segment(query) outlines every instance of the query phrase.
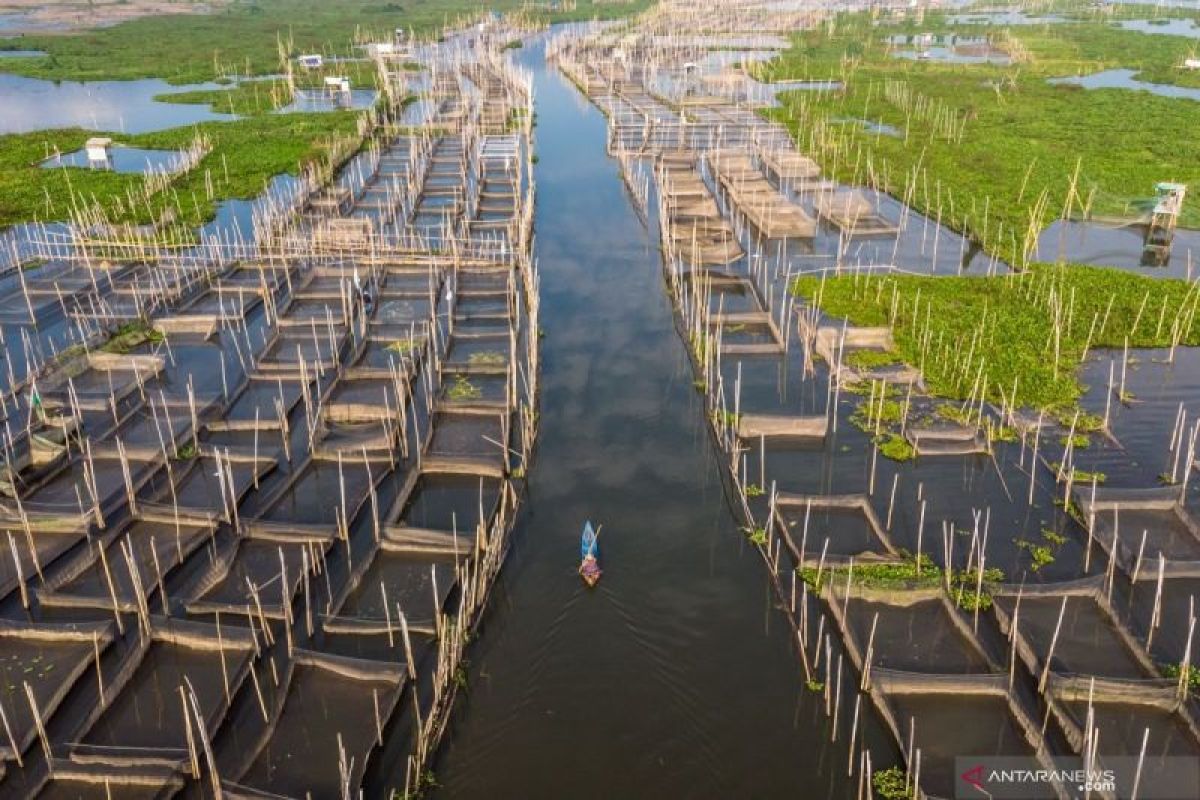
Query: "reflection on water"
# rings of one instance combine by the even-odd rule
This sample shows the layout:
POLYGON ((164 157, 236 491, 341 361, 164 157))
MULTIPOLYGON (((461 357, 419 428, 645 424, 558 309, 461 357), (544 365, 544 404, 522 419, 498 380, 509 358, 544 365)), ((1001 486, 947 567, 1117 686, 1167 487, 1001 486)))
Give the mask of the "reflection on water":
POLYGON ((1181 36, 1195 38, 1200 38, 1200 29, 1195 20, 1187 19, 1155 19, 1153 20, 1128 20, 1118 23, 1120 28, 1151 34, 1181 36))
POLYGON ((57 128, 79 127, 102 131, 137 133, 161 130, 205 121, 235 119, 232 115, 212 112, 207 106, 166 103, 154 100, 155 95, 171 92, 219 88, 218 84, 200 84, 188 86, 173 86, 160 79, 123 81, 59 82, 0 73, 0 134, 18 133, 57 128))
POLYGON ((830 122, 845 124, 855 124, 860 126, 866 131, 873 134, 880 134, 898 138, 902 138, 904 134, 901 130, 892 125, 878 121, 874 121, 865 119, 848 117, 841 117, 837 118, 832 118, 830 122))
MULTIPOLYGON (((235 115, 213 111, 209 105, 174 103, 154 99, 156 96, 191 91, 229 88, 218 84, 171 85, 160 79, 74 82, 44 80, 0 73, 0 134, 21 133, 47 129, 74 127, 131 134, 162 130, 207 121, 234 120, 235 115)), ((299 90, 294 102, 280 109, 279 113, 300 112, 318 112, 342 109, 363 109, 371 106, 379 95, 374 89, 353 89, 350 94, 350 103, 341 103, 320 90, 299 90)))
POLYGON ((1145 226, 1132 224, 1121 227, 1108 226, 1096 222, 1060 221, 1050 225, 1039 237, 1036 259, 1048 261, 1064 261, 1115 267, 1157 277, 1192 278, 1197 272, 1195 261, 1200 255, 1200 232, 1188 230, 1176 230, 1168 261, 1165 265, 1157 266, 1147 263, 1143 255, 1145 236, 1145 226))
POLYGON ((332 95, 322 90, 302 90, 297 90, 294 101, 278 109, 277 113, 322 112, 326 111, 369 108, 375 101, 378 96, 377 91, 370 89, 351 89, 348 102, 342 94, 332 95))
POLYGON ((201 239, 206 241, 217 238, 227 241, 234 239, 243 239, 248 241, 253 238, 255 216, 263 213, 270 204, 284 201, 299 187, 299 180, 291 175, 284 174, 273 177, 262 193, 255 198, 226 200, 219 204, 215 217, 201 228, 201 239))
MULTIPOLYGON (((144 173, 152 170, 156 172, 174 172, 178 167, 181 156, 178 151, 116 146, 110 150, 110 158, 106 168, 119 173, 144 173)), ((88 168, 92 167, 85 148, 73 152, 55 155, 41 163, 41 167, 50 169, 64 167, 88 168)))
POLYGON ((542 395, 539 443, 517 532, 476 646, 470 651, 470 691, 462 695, 436 770, 443 797, 786 797, 805 784, 815 796, 850 797, 840 745, 830 745, 813 696, 804 694, 785 624, 772 610, 761 561, 743 542, 725 502, 701 403, 663 285, 656 243, 628 202, 615 163, 605 156, 605 120, 540 60, 542 47, 525 47, 519 58, 533 70, 538 103, 537 252, 541 273, 542 395), (586 518, 603 524, 605 576, 596 590, 586 591, 575 572, 580 527, 586 518))
POLYGON ((929 47, 919 50, 897 50, 892 52, 892 57, 914 60, 928 60, 967 64, 981 63, 1006 64, 1010 62, 1009 55, 985 46, 980 47, 968 49, 949 47, 929 47))
POLYGON ((1118 88, 1145 91, 1165 97, 1200 100, 1200 89, 1145 82, 1135 79, 1136 70, 1121 68, 1102 71, 1082 76, 1069 76, 1047 79, 1050 84, 1069 84, 1078 85, 1088 89, 1118 88))
POLYGON ((1007 26, 1051 24, 1067 21, 1064 17, 1055 14, 1033 15, 1027 12, 1018 10, 1003 10, 951 15, 946 18, 946 23, 950 25, 984 25, 1007 26))
MULTIPOLYGON (((866 187, 827 187, 819 190, 803 189, 787 192, 792 200, 816 217, 815 201, 825 192, 859 192, 884 221, 898 228, 897 232, 875 235, 847 234, 822 218, 815 236, 810 239, 769 243, 763 257, 783 256, 787 270, 796 273, 832 269, 851 270, 895 267, 903 271, 931 274, 962 274, 980 276, 1008 272, 1008 265, 988 255, 967 238, 908 207, 892 196, 866 187)), ((743 237, 743 244, 752 259, 757 248, 754 234, 751 228, 743 237)))
POLYGON ((1114 395, 1118 394, 1122 375, 1123 351, 1094 351, 1082 367, 1079 378, 1086 389, 1081 399, 1082 408, 1103 418, 1107 410, 1112 433, 1119 444, 1105 441, 1097 435, 1095 445, 1075 453, 1078 469, 1106 474, 1105 486, 1124 488, 1140 488, 1159 484, 1159 475, 1171 472, 1175 456, 1168 444, 1182 408, 1192 420, 1200 411, 1200 348, 1181 347, 1174 351, 1159 349, 1131 351, 1124 375, 1127 404, 1108 397, 1110 384, 1114 395))
POLYGON ((905 49, 897 49, 890 54, 894 57, 915 60, 928 60, 967 64, 976 63, 1006 64, 1010 62, 1009 56, 1004 52, 993 47, 985 37, 954 34, 921 34, 915 35, 903 34, 889 37, 889 43, 896 45, 904 45, 905 49))

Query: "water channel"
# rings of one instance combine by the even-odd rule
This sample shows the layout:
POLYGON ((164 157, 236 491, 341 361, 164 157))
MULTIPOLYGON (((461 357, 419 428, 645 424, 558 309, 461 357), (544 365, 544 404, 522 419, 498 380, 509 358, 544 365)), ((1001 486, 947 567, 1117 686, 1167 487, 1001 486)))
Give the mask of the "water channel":
POLYGON ((730 512, 683 344, 676 334, 654 238, 628 202, 615 162, 605 155, 605 119, 542 59, 540 45, 522 52, 523 65, 533 69, 537 104, 537 251, 541 273, 543 342, 540 446, 530 473, 525 513, 476 646, 470 654, 470 687, 458 706, 436 771, 444 797, 792 796, 806 784, 816 796, 850 796, 843 744, 829 744, 818 695, 806 691, 784 619, 774 607, 761 558, 744 541, 730 512), (600 536, 608 571, 597 590, 586 591, 574 572, 580 526, 587 517, 604 526, 600 536))

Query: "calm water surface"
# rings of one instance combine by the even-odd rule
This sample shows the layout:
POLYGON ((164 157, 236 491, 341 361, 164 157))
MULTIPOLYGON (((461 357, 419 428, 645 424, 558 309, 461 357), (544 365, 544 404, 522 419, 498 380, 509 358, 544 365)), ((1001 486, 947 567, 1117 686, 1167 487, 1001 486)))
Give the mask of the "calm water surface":
POLYGON ((541 61, 541 48, 527 47, 521 58, 534 70, 538 104, 537 251, 542 277, 542 399, 538 451, 514 545, 470 659, 470 687, 459 703, 436 771, 443 797, 795 797, 803 786, 813 796, 850 796, 843 745, 831 745, 815 695, 806 694, 785 621, 773 605, 760 557, 744 543, 727 506, 684 347, 676 334, 654 242, 628 203, 615 164, 604 155, 605 119, 541 61), (576 575, 579 529, 587 518, 602 524, 601 547, 606 573, 598 588, 587 592, 576 575))
POLYGON ((212 112, 208 106, 158 102, 153 97, 165 93, 219 88, 218 84, 200 84, 192 86, 174 86, 160 79, 78 82, 45 80, 0 73, 0 134, 18 133, 57 128, 78 127, 96 130, 127 133, 149 132, 206 121, 235 119, 232 115, 212 112))

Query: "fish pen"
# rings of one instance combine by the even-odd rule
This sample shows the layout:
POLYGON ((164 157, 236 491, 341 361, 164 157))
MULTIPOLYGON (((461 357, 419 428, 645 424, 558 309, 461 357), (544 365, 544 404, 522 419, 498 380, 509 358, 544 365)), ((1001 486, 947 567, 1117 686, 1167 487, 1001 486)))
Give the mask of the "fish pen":
POLYGON ((423 41, 409 62, 380 58, 375 64, 388 87, 428 84, 433 110, 415 122, 406 115, 403 90, 356 114, 355 131, 330 142, 330 157, 256 203, 250 226, 202 233, 198 241, 132 239, 90 207, 77 213, 70 236, 39 227, 29 247, 47 262, 36 271, 5 274, 4 334, 25 343, 4 386, 0 517, 5 529, 0 575, 5 653, 25 660, 0 706, 6 716, 3 789, 27 797, 165 797, 194 792, 228 797, 410 795, 421 783, 458 693, 463 654, 503 563, 537 431, 539 282, 532 251, 534 181, 531 77, 510 59, 503 45, 527 32, 499 27, 473 47, 423 41))
MULTIPOLYGON (((1186 792, 1199 776, 1194 766, 1188 767, 1200 750, 1200 732, 1175 680, 1098 678, 1093 676, 1053 674, 1048 680, 1047 693, 1051 698, 1050 709, 1074 748, 1082 754, 1095 754, 1100 740, 1116 743, 1117 752, 1137 754, 1133 777, 1116 772, 1115 791, 1121 793, 1143 791, 1150 795, 1186 792)), ((1105 766, 1105 755, 1091 755, 1100 768, 1105 766)))
MULTIPOLYGON (((925 675, 881 669, 871 669, 871 694, 892 733, 912 754, 912 768, 922 779, 922 792, 932 797, 954 797, 962 780, 953 767, 956 754, 967 753, 985 759, 990 756, 1022 757, 1037 769, 1052 771, 1054 767, 1040 725, 1024 712, 1009 686, 1006 675, 925 675)), ((1060 780, 1054 779, 1043 787, 1061 799, 1071 796, 1060 780)))
POLYGON ((310 796, 343 797, 353 793, 350 787, 360 785, 371 750, 382 743, 384 723, 394 712, 405 682, 405 671, 397 664, 365 661, 297 650, 289 661, 286 674, 281 678, 281 698, 262 742, 246 751, 247 764, 222 783, 232 797, 255 797, 254 789, 272 796, 310 796))
POLYGON ((45 721, 56 712, 75 684, 91 669, 99 670, 101 654, 111 645, 115 632, 111 622, 65 624, 5 622, 0 628, 0 637, 4 645, 4 657, 0 668, 4 673, 3 722, 6 738, 0 753, 5 761, 23 765, 25 752, 39 739, 44 750, 48 753, 52 743, 46 740, 45 721))
MULTIPOLYGON (((658 233, 666 286, 727 483, 727 493, 749 545, 760 554, 777 601, 792 631, 803 677, 862 796, 881 791, 872 778, 890 764, 900 769, 906 796, 954 796, 961 788, 955 755, 1018 756, 1032 769, 1046 769, 1090 753, 1056 697, 1056 681, 1080 675, 1161 685, 1170 672, 1180 695, 1178 720, 1191 719, 1180 676, 1190 670, 1196 588, 1190 547, 1197 539, 1180 465, 1194 465, 1193 424, 1181 395, 1154 406, 1156 424, 1166 417, 1173 470, 1170 488, 1123 493, 1084 471, 1093 457, 1130 462, 1108 441, 1074 454, 1071 420, 1027 419, 1010 404, 985 400, 974 366, 960 366, 970 398, 952 402, 935 395, 927 381, 935 356, 901 357, 910 343, 896 341, 894 319, 905 312, 888 278, 945 271, 963 275, 974 259, 968 240, 912 209, 912 190, 890 192, 869 164, 859 186, 828 177, 845 174, 819 141, 796 141, 778 124, 753 112, 749 96, 721 73, 745 53, 712 56, 738 46, 739 23, 704 34, 708 22, 739 9, 667 2, 617 32, 597 28, 565 30, 551 37, 546 56, 607 119, 607 147, 634 199, 647 175, 644 220, 658 233), (820 312, 815 305, 834 278, 854 282, 867 305, 875 294, 878 327, 856 325, 820 312), (890 734, 891 752, 862 740, 868 714, 890 734)), ((1101 753, 1135 765, 1142 741, 1101 733, 1101 753)), ((1097 417, 1116 401, 1116 381, 1089 403, 1097 417)), ((1149 413, 1127 402, 1110 415, 1149 413)), ((1047 790, 1066 798, 1072 788, 1058 782, 1047 790)), ((1161 462, 1162 440, 1143 448, 1161 462)), ((769 59, 780 45, 763 44, 769 59)))
POLYGON ((182 770, 195 767, 198 757, 192 725, 203 731, 216 731, 233 698, 247 681, 256 646, 247 630, 151 617, 143 621, 146 632, 126 654, 117 669, 102 677, 104 685, 99 702, 85 717, 67 748, 72 762, 138 766, 164 766, 182 770))
POLYGON ((1125 679, 1150 679, 1159 677, 1158 669, 1146 651, 1126 627, 1110 601, 1101 575, 1068 583, 1018 587, 997 587, 993 592, 994 610, 1000 629, 1012 643, 1013 651, 1031 673, 1040 676, 1047 672, 1077 675, 1089 674, 1104 678, 1125 679))

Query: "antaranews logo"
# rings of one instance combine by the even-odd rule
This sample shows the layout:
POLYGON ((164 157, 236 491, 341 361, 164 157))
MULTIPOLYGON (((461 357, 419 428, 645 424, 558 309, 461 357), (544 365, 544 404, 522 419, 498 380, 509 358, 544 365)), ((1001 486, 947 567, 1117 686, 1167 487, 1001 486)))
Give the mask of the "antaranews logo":
POLYGON ((985 768, 982 764, 978 764, 963 772, 960 777, 964 782, 973 787, 986 794, 986 790, 984 790, 983 782, 985 778, 985 768))
POLYGON ((1139 800, 1196 800, 1200 795, 1200 759, 1193 757, 1161 756, 1148 763, 1128 756, 1100 756, 1088 764, 1078 757, 1061 757, 1050 760, 1034 757, 1010 756, 962 756, 955 759, 955 776, 954 797, 960 800, 978 800, 984 798, 1034 800, 1101 793, 1125 797, 1135 793, 1139 800))

